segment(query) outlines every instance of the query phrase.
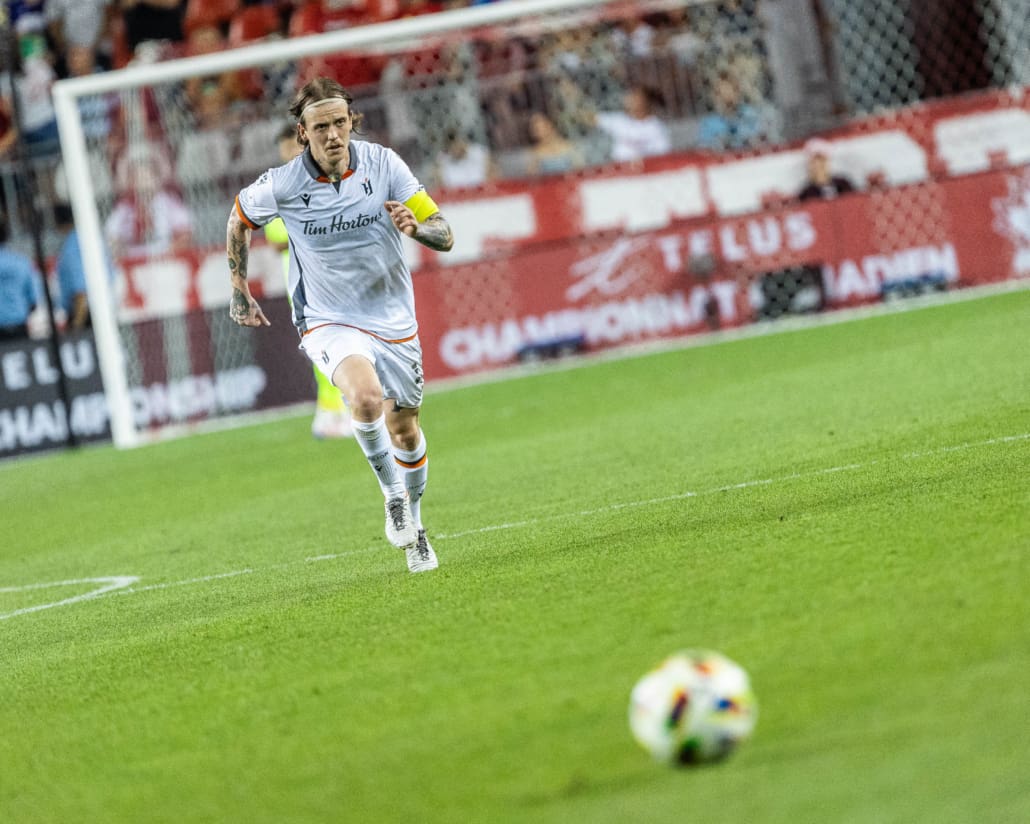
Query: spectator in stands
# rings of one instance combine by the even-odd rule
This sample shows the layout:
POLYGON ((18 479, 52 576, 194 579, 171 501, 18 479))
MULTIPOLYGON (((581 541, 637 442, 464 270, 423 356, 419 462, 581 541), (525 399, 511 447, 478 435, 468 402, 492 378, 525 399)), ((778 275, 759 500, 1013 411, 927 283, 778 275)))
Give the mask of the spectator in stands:
MULTIPOLYGON (((811 261, 799 265, 764 273, 760 276, 757 297, 756 313, 759 318, 774 319, 786 314, 795 314, 823 310, 826 298, 821 261, 811 261)), ((833 198, 854 190, 852 183, 845 177, 831 174, 832 145, 828 141, 817 138, 808 142, 804 149, 807 160, 807 179, 798 196, 802 200, 833 198)))
POLYGON ((562 136, 551 119, 543 113, 537 112, 530 116, 529 127, 533 145, 527 170, 532 175, 543 175, 563 173, 583 167, 584 162, 583 155, 574 143, 562 136))
MULTIPOLYGON (((57 78, 52 65, 52 57, 46 47, 45 39, 39 34, 27 34, 18 38, 22 61, 21 70, 16 79, 20 109, 22 130, 20 134, 23 144, 30 155, 42 155, 57 154, 59 147, 59 134, 56 119, 56 113, 51 100, 51 87, 57 78)), ((9 100, 12 91, 9 73, 5 73, 2 80, 3 95, 9 100)))
POLYGON ((171 183, 171 168, 167 159, 168 151, 152 143, 140 143, 131 148, 119 161, 116 168, 115 183, 119 196, 104 226, 105 237, 114 256, 130 255, 153 256, 184 251, 191 246, 193 229, 191 215, 180 194, 171 183))
POLYGON ((527 140, 528 116, 533 108, 531 101, 533 83, 526 83, 533 64, 533 44, 525 38, 510 38, 490 37, 477 44, 477 68, 483 92, 481 99, 482 108, 487 124, 490 145, 499 151, 511 150, 524 146, 527 140))
POLYGON ((482 144, 469 142, 462 133, 453 131, 448 133, 445 147, 437 155, 433 173, 433 180, 435 187, 454 188, 479 186, 493 179, 498 175, 489 149, 482 144))
MULTIPOLYGON (((311 426, 312 435, 318 439, 332 439, 353 437, 350 415, 340 392, 333 384, 317 367, 312 366, 317 388, 316 409, 311 426)), ((289 239, 283 220, 277 217, 264 227, 266 239, 281 252, 284 275, 288 289, 289 271, 289 239)), ((277 136, 279 160, 284 164, 303 153, 304 147, 298 140, 296 124, 291 122, 284 125, 277 136)), ((292 296, 288 294, 288 298, 292 307, 292 296)))
MULTIPOLYGON (((57 20, 51 27, 51 33, 60 28, 62 34, 53 36, 57 41, 68 43, 63 53, 63 69, 67 76, 74 77, 88 76, 103 69, 98 58, 98 41, 90 45, 83 45, 88 36, 76 34, 81 24, 76 0, 70 0, 72 11, 57 6, 66 17, 57 20)), ((108 95, 89 95, 77 99, 84 134, 89 144, 97 144, 110 134, 112 97, 108 95)), ((48 1, 46 8, 49 16, 52 7, 48 1)))
POLYGON ((62 57, 69 76, 84 76, 93 72, 98 62, 98 53, 101 42, 109 32, 111 0, 45 0, 45 15, 48 33, 58 55, 62 57))
POLYGON ((595 117, 597 127, 610 137, 612 143, 610 154, 612 160, 618 162, 632 161, 651 156, 666 154, 671 150, 671 141, 668 127, 653 111, 654 95, 647 88, 636 86, 626 92, 623 99, 623 112, 598 112, 595 117))
MULTIPOLYGON (((203 91, 213 83, 220 87, 227 105, 245 97, 243 73, 230 71, 215 75, 192 76, 183 81, 188 102, 195 111, 202 106, 203 91)), ((186 55, 191 57, 220 52, 227 47, 226 38, 215 25, 199 25, 192 28, 186 41, 186 55)))
POLYGON ((227 196, 228 189, 224 192, 218 187, 233 169, 237 138, 240 131, 239 113, 233 106, 232 90, 235 86, 232 73, 196 79, 197 83, 188 87, 193 125, 180 139, 176 154, 175 176, 192 206, 198 201, 215 203, 227 196))
POLYGON ((715 151, 740 150, 757 146, 765 136, 766 131, 761 110, 743 99, 736 79, 730 74, 724 74, 715 81, 712 91, 712 110, 701 119, 698 129, 697 144, 700 148, 715 151))
POLYGON ((8 225, 4 216, 0 215, 0 342, 27 339, 29 335, 28 323, 30 315, 38 304, 40 295, 40 279, 34 266, 27 258, 8 247, 8 225))
MULTIPOLYGON (((60 201, 54 208, 55 222, 59 231, 65 235, 56 262, 56 274, 59 293, 59 302, 66 315, 66 327, 71 330, 77 330, 89 327, 91 323, 87 294, 86 276, 82 260, 82 255, 70 205, 60 201)), ((111 268, 108 260, 109 273, 111 268)))
POLYGON ((854 191, 855 187, 850 179, 842 175, 834 175, 831 170, 832 146, 830 142, 820 138, 815 138, 807 142, 804 148, 807 161, 807 179, 798 196, 800 200, 821 199, 829 199, 854 191))

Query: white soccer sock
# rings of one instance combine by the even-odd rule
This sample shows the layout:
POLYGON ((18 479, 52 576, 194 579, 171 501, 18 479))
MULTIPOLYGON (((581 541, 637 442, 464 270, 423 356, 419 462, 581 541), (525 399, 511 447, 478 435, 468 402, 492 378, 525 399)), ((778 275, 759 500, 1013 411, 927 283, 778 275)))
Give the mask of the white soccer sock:
POLYGON ((414 450, 403 450, 394 446, 393 451, 395 460, 409 494, 411 509, 414 522, 419 529, 423 528, 420 516, 420 501, 426 487, 428 468, 427 448, 424 434, 420 431, 419 443, 414 450))
POLYGON ((385 416, 381 416, 375 421, 370 423, 356 420, 352 421, 355 438, 365 455, 377 478, 384 496, 389 498, 403 494, 404 484, 392 458, 390 438, 385 423, 385 416))

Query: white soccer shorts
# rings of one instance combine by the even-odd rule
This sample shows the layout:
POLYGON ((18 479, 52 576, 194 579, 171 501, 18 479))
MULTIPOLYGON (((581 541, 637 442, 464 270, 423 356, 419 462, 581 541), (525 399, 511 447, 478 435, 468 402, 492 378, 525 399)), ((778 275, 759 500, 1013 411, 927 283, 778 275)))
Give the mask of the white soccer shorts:
POLYGON ((326 324, 313 329, 302 337, 300 347, 316 367, 331 380, 335 370, 344 359, 352 355, 359 355, 371 362, 382 385, 384 398, 392 398, 402 408, 419 408, 422 402, 423 386, 422 350, 417 336, 402 342, 388 342, 362 330, 338 324, 326 324))

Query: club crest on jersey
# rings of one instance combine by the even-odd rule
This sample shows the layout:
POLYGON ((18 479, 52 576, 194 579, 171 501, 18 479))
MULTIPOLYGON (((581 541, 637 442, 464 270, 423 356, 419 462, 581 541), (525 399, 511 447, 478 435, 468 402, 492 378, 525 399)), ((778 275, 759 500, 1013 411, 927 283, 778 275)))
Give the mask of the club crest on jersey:
POLYGON ((367 177, 361 184, 364 192, 366 196, 370 196, 373 192, 372 184, 367 177))

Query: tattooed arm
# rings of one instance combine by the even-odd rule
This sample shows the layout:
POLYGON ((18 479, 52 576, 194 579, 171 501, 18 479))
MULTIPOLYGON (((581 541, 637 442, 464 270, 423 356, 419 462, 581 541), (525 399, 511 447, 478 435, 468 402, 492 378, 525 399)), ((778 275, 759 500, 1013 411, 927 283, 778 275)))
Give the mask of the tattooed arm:
POLYGON ((451 250, 454 242, 451 228, 445 218, 438 211, 431 215, 423 222, 419 222, 412 211, 405 205, 397 201, 386 201, 385 206, 396 228, 431 249, 442 252, 451 250))
POLYGON ((230 214, 227 229, 227 252, 231 283, 233 291, 230 300, 230 316, 238 325, 256 327, 270 325, 257 302, 251 295, 247 279, 251 230, 240 218, 234 205, 230 214))
POLYGON ((431 249, 442 252, 451 250, 454 242, 451 227, 443 215, 438 212, 430 216, 423 222, 419 224, 413 236, 416 240, 431 249))

